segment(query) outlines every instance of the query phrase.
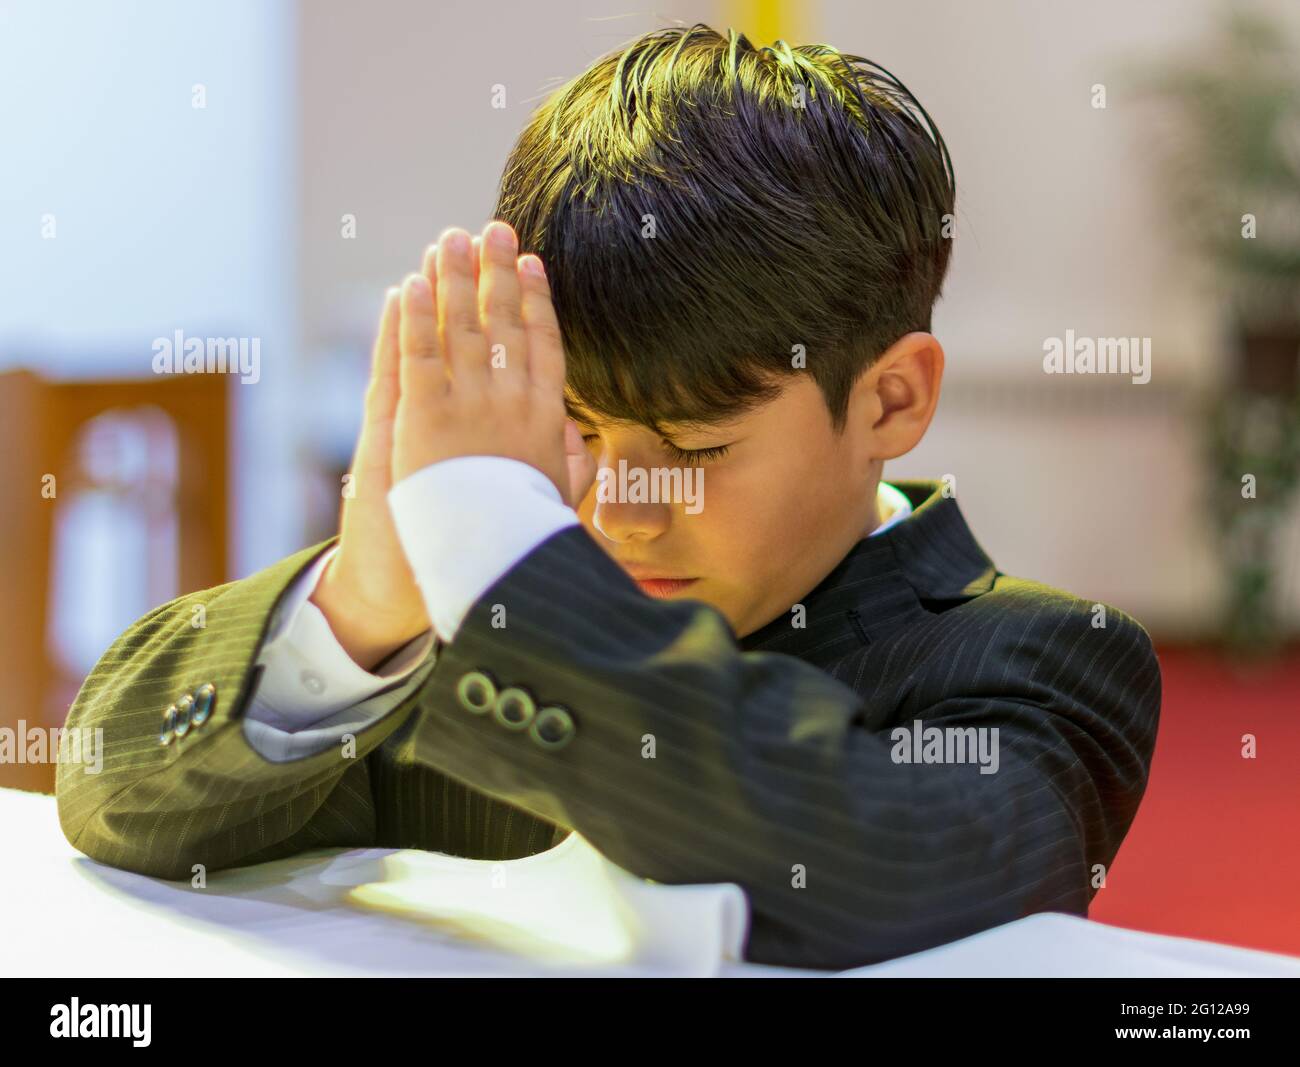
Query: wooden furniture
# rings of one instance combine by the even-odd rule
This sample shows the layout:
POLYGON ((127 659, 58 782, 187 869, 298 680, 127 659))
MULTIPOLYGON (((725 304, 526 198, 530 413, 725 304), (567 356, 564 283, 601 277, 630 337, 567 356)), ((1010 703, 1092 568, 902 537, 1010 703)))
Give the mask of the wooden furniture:
MULTIPOLYGON (((145 380, 49 381, 25 369, 0 374, 0 494, 4 515, 0 525, 0 575, 6 596, 0 631, 0 675, 4 680, 4 700, 0 702, 0 730, 27 731, 61 726, 84 677, 83 665, 69 663, 69 646, 100 655, 133 618, 125 619, 115 633, 103 632, 103 614, 84 610, 78 600, 85 573, 133 583, 130 596, 117 605, 146 603, 145 610, 188 591, 217 585, 228 579, 227 504, 228 377, 217 374, 178 375, 145 380)), ((34 764, 21 759, 0 762, 0 786, 52 792, 55 778, 54 759, 34 764)))

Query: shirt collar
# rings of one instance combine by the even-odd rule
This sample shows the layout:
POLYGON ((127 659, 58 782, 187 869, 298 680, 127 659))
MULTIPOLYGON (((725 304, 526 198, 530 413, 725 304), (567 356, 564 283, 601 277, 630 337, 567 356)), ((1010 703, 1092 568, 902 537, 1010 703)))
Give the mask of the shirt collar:
POLYGON ((913 509, 912 504, 906 495, 894 486, 882 480, 878 484, 877 498, 883 512, 889 514, 868 536, 875 536, 889 529, 910 515, 913 509))

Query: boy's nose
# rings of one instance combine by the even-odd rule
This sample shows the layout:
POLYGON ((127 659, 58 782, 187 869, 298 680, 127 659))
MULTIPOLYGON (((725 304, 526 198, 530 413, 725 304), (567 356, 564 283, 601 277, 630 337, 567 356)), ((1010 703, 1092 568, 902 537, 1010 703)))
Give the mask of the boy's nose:
POLYGON ((670 505, 661 502, 655 503, 603 501, 598 498, 592 513, 592 521, 597 530, 609 540, 620 543, 653 540, 665 532, 671 521, 670 505))

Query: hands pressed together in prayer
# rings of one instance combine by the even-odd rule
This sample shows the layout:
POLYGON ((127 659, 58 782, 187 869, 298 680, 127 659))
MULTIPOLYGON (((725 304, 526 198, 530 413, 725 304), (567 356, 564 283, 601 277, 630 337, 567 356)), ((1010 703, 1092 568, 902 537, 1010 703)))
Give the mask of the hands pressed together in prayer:
POLYGON ((454 227, 426 249, 421 269, 387 292, 373 354, 362 425, 342 509, 338 548, 311 597, 352 659, 367 670, 431 626, 390 513, 386 495, 392 486, 432 464, 463 456, 498 456, 526 462, 547 476, 567 503, 576 508, 595 481, 596 465, 564 407, 565 360, 560 331, 542 263, 536 255, 519 255, 516 235, 508 224, 493 220, 478 238, 454 227))

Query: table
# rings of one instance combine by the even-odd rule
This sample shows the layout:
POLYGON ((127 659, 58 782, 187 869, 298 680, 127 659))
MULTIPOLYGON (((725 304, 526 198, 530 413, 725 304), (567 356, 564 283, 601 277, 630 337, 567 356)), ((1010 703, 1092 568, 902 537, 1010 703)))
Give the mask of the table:
MULTIPOLYGON (((630 960, 611 926, 590 935, 599 918, 590 908, 579 919, 552 906, 520 927, 518 915, 482 891, 482 874, 518 884, 529 859, 494 865, 408 849, 321 849, 276 862, 208 874, 206 888, 154 879, 98 864, 75 850, 61 833, 54 796, 0 788, 0 821, 6 865, 0 881, 0 975, 33 977, 254 976, 613 976, 828 977, 826 972, 761 966, 718 958, 646 959, 644 951, 630 960), (471 878, 476 892, 456 895, 471 878)), ((1300 958, 1114 928, 1069 915, 1047 913, 1020 920, 926 952, 843 973, 850 977, 1003 976, 1159 977, 1300 976, 1300 958)), ((555 898, 572 899, 572 886, 558 885, 555 898)), ((539 866, 534 889, 544 890, 545 866, 539 866)))

